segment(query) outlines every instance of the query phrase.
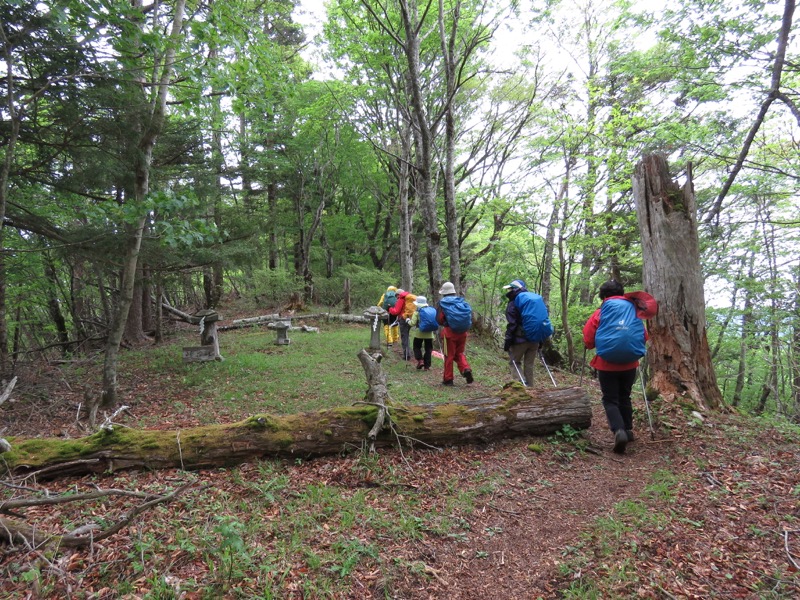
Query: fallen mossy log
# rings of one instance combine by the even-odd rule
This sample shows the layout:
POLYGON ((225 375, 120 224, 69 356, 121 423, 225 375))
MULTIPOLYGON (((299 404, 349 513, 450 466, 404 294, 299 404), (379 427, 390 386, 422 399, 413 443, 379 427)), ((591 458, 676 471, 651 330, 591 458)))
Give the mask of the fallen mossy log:
MULTIPOLYGON (((6 475, 23 476, 35 473, 38 479, 109 472, 125 469, 153 469, 176 468, 191 470, 231 466, 260 457, 309 458, 357 450, 362 447, 378 415, 378 407, 364 403, 353 406, 281 416, 266 414, 256 415, 237 423, 205 426, 175 431, 143 430, 114 426, 83 438, 71 439, 53 438, 9 439, 13 449, 2 454, 2 465, 6 475)), ((579 387, 536 390, 514 383, 503 389, 499 397, 472 399, 452 403, 416 405, 387 403, 394 431, 384 427, 374 438, 374 448, 397 445, 399 439, 405 444, 419 443, 429 446, 466 445, 525 435, 549 435, 567 424, 576 429, 588 428, 592 422, 588 395, 579 387)))

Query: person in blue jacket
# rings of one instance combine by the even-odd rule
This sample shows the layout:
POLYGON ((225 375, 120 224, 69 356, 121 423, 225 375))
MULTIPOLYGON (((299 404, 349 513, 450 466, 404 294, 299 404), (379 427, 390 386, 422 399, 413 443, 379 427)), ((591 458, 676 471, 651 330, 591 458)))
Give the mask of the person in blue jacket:
POLYGON ((523 385, 532 385, 534 372, 534 367, 539 350, 540 344, 531 342, 526 339, 522 325, 522 317, 514 300, 520 293, 528 291, 524 280, 516 279, 507 285, 503 286, 508 302, 505 313, 507 324, 505 333, 503 350, 508 353, 510 370, 512 378, 520 380, 523 385))

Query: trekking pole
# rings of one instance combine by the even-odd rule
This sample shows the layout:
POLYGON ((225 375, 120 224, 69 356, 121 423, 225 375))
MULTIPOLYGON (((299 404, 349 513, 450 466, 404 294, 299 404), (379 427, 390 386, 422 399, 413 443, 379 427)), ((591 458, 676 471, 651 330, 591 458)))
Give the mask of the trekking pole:
POLYGON ((557 386, 556 382, 544 358, 541 348, 539 350, 539 355, 544 366, 555 388, 557 386))
POLYGON ((582 384, 584 373, 586 363, 586 359, 587 349, 585 346, 584 349, 582 361, 581 372, 579 382, 579 387, 582 387, 582 384))
MULTIPOLYGON (((410 346, 411 342, 411 330, 410 323, 406 323, 408 330, 406 334, 406 337, 404 349, 404 360, 406 363, 406 369, 407 371, 409 366, 408 364, 411 354, 411 350, 410 346)), ((402 332, 401 330, 401 344, 402 342, 402 332)))
POLYGON ((511 362, 514 366, 516 371, 523 386, 527 387, 527 383, 525 379, 521 373, 518 367, 516 362, 513 357, 510 351, 509 352, 509 358, 511 362))
POLYGON ((639 370, 641 386, 642 386, 642 392, 646 408, 648 419, 649 427, 651 435, 651 440, 655 440, 655 435, 653 427, 651 412, 649 402, 647 397, 644 379, 643 370, 640 366, 639 370))

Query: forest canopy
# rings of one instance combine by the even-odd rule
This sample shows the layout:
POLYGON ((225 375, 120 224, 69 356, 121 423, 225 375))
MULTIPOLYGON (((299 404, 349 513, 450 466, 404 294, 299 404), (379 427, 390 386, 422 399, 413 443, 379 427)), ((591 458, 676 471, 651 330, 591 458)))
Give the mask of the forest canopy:
POLYGON ((121 346, 163 336, 162 301, 188 312, 217 308, 228 294, 251 299, 256 307, 321 306, 343 311, 346 284, 355 313, 374 304, 389 283, 434 298, 443 280, 453 281, 486 323, 503 326, 502 285, 519 276, 546 299, 557 331, 552 341, 568 369, 581 364, 580 327, 597 305, 596 289, 611 277, 633 290, 643 287, 643 256, 632 186, 635 167, 645 154, 664 155, 676 180, 693 182, 709 349, 724 403, 758 413, 768 411, 800 419, 800 199, 798 43, 794 25, 795 2, 675 1, 655 10, 650 4, 591 0, 527 2, 328 0, 313 38, 301 25, 304 6, 289 0, 215 2, 118 0, 38 2, 18 0, 0 5, 0 151, 0 369, 6 381, 29 363, 104 350, 105 366, 99 401, 104 407, 116 404, 116 362, 121 346))

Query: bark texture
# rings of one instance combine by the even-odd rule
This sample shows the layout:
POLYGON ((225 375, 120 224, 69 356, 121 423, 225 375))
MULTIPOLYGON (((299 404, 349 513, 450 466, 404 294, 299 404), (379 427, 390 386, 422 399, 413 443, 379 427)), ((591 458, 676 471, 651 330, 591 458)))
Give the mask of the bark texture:
MULTIPOLYGON (((113 427, 81 439, 9 439, 14 449, 3 454, 2 466, 6 474, 24 475, 36 472, 39 479, 132 469, 180 468, 190 470, 230 466, 261 457, 309 458, 355 450, 363 447, 380 411, 374 392, 364 404, 293 415, 255 415, 239 423, 206 426, 177 431, 147 430, 113 427)), ((386 403, 394 431, 387 427, 381 428, 372 441, 375 448, 396 446, 399 438, 405 444, 421 443, 431 446, 464 445, 527 435, 549 435, 568 425, 581 430, 591 425, 591 412, 588 395, 579 387, 538 390, 526 389, 517 384, 509 384, 499 396, 445 404, 410 405, 386 403)))
POLYGON ((647 358, 652 369, 651 385, 668 401, 687 399, 701 409, 717 408, 722 400, 717 384, 707 337, 703 280, 701 269, 697 229, 696 204, 690 167, 685 185, 681 187, 671 180, 666 158, 653 153, 637 164, 633 180, 633 190, 642 242, 644 288, 659 301, 658 315, 649 321, 650 345, 647 358))

